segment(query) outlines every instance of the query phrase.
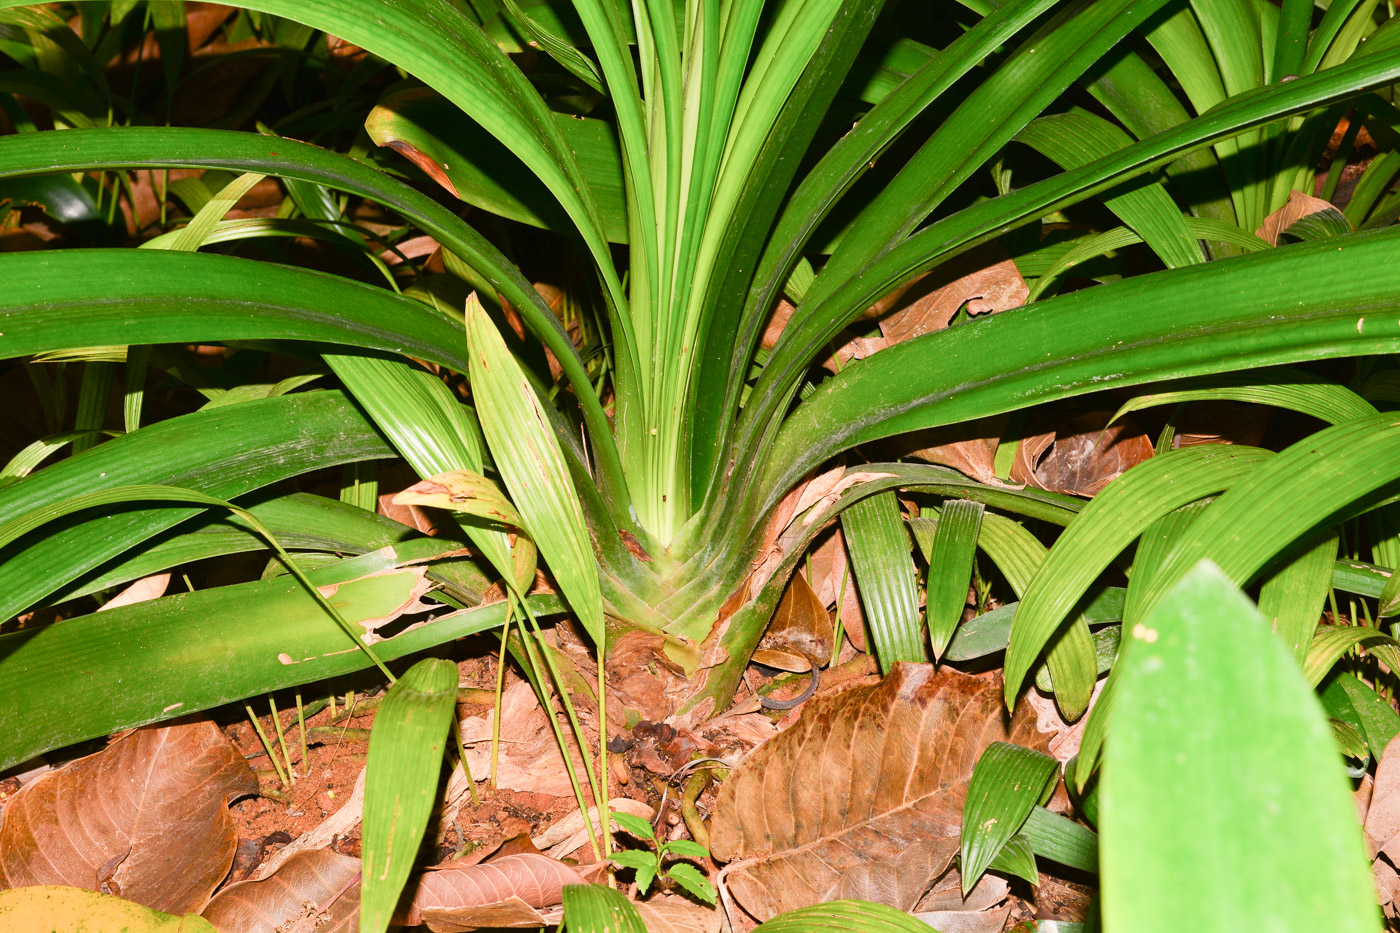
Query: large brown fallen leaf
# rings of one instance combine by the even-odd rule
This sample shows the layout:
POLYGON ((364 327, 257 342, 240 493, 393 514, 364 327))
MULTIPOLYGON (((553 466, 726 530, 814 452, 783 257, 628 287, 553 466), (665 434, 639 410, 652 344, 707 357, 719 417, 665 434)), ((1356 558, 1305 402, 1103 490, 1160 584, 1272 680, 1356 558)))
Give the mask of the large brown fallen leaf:
POLYGON ((397 921, 409 926, 423 923, 436 933, 454 933, 486 927, 539 927, 549 922, 541 911, 561 904, 563 885, 585 883, 585 879, 578 871, 563 863, 538 854, 505 855, 480 864, 450 862, 421 874, 411 897, 411 908, 397 921))
POLYGON ((258 781, 242 756, 211 721, 198 721, 139 729, 117 739, 103 751, 48 774, 25 786, 6 807, 0 829, 0 878, 7 887, 59 884, 110 893, 167 913, 180 914, 201 909, 231 868, 238 837, 226 805, 231 799, 258 791, 258 781))
POLYGON ((202 912, 202 916, 216 926, 221 933, 264 933, 275 930, 285 933, 354 933, 358 928, 360 860, 327 849, 297 852, 273 874, 265 878, 236 883, 219 892, 202 912))
MULTIPOLYGON (((761 922, 786 911, 834 898, 848 873, 867 874, 872 866, 914 859, 932 864, 928 851, 958 836, 967 785, 980 752, 990 743, 1001 740, 1043 749, 1044 738, 1036 731, 1034 715, 1023 705, 1006 725, 1000 702, 1000 680, 902 662, 879 684, 809 701, 795 725, 756 749, 722 786, 711 831, 711 851, 718 860, 738 863, 724 869, 729 891, 761 922)), ((941 868, 918 883, 900 883, 904 903, 890 905, 908 911, 941 868)))

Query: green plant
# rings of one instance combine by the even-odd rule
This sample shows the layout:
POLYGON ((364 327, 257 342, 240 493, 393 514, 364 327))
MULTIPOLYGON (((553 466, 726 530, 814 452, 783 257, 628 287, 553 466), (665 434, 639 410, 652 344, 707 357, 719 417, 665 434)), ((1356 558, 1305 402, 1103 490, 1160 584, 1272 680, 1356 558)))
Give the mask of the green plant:
POLYGON ((634 870, 638 893, 645 895, 654 880, 659 878, 673 883, 697 899, 712 905, 716 902, 717 891, 695 866, 675 858, 700 859, 709 858, 709 851, 703 846, 686 838, 659 842, 651 825, 647 820, 624 813, 614 813, 613 817, 625 831, 648 845, 645 849, 616 851, 610 858, 617 865, 634 870), (668 864, 667 858, 674 859, 668 864))
MULTIPOLYGON (((163 126, 112 89, 94 63, 121 44, 116 6, 83 5, 81 42, 53 11, 3 0, 1 48, 21 66, 0 83, 0 105, 18 132, 0 139, 0 182, 38 186, 10 196, 98 224, 118 201, 92 174, 193 168, 227 173, 181 189, 193 221, 174 237, 122 250, 110 224, 93 228, 84 248, 0 254, 0 356, 28 362, 50 413, 62 413, 60 381, 34 361, 63 358, 84 367, 76 423, 51 425, 0 486, 0 523, 26 522, 113 490, 119 511, 76 513, 6 546, 0 566, 0 618, 88 595, 175 565, 260 548, 247 523, 212 520, 199 500, 133 505, 119 490, 154 484, 241 503, 337 597, 341 622, 379 624, 433 588, 454 614, 355 651, 301 584, 272 577, 0 636, 0 710, 0 767, 85 738, 382 663, 524 617, 518 647, 536 681, 564 679, 536 618, 569 609, 599 657, 593 696, 605 722, 608 646, 636 632, 683 677, 679 708, 701 714, 727 706, 793 570, 820 531, 842 519, 880 663, 925 658, 916 569, 895 490, 928 503, 912 532, 928 556, 933 654, 957 658, 959 603, 980 546, 1024 603, 1004 634, 1009 702, 1041 661, 1068 718, 1085 710, 1102 661, 1080 598, 1123 550, 1140 538, 1121 620, 1132 626, 1204 555, 1240 584, 1263 581, 1265 602, 1314 608, 1340 574, 1389 610, 1400 590, 1336 565, 1330 526, 1387 505, 1394 428, 1362 394, 1275 367, 1234 381, 1219 374, 1400 350, 1394 85, 1400 78, 1400 31, 1375 2, 1221 0, 971 0, 939 7, 936 28, 956 37, 938 50, 905 35, 917 22, 879 0, 534 4, 527 15, 486 0, 251 0, 239 22, 305 50, 314 29, 339 37, 422 82, 382 97, 366 125, 380 152, 357 140, 342 153, 307 142, 361 122, 363 74, 337 87, 324 125, 301 114, 275 134, 163 126), (1287 452, 1165 453, 1093 501, 975 480, 943 466, 866 460, 879 441, 1111 389, 1205 377, 1175 389, 1326 413, 1337 424, 1287 452), (882 297, 993 242, 1019 263, 1039 299, 1064 287, 1066 271, 1140 243, 1135 263, 1091 273, 1105 283, 904 341, 828 374, 820 365, 882 297), (145 392, 152 367, 198 383, 160 348, 192 342, 302 358, 344 388, 303 388, 304 379, 203 385, 205 410, 151 422, 145 392), (439 182, 476 208, 565 235, 589 268, 571 297, 580 341, 496 242, 407 179, 439 182), (433 540, 373 515, 373 463, 399 456, 425 481, 462 480, 458 527, 433 540), (1335 194, 1362 121, 1381 147, 1344 212, 1290 225, 1276 249, 1251 232, 1311 182, 1332 130, 1352 117, 1321 192, 1335 194), (347 197, 377 203, 400 219, 391 247, 420 232, 443 246, 448 271, 405 292, 346 212, 347 197), (352 256, 363 279, 203 250, 216 244, 314 235, 352 256), (258 175, 281 180, 286 215, 252 223, 223 216, 258 175), (805 477, 845 456, 862 465, 793 516, 805 477), (277 488, 330 467, 348 467, 338 499, 277 488), (121 365, 124 436, 104 441, 103 404, 121 365), (782 296, 792 314, 771 348, 760 341, 782 296), (38 130, 17 97, 41 101, 58 130, 38 130), (1049 552, 1021 520, 1067 527, 1049 552), (540 558, 561 592, 527 595, 540 558), (71 442, 78 455, 31 474, 36 463, 71 442), (449 389, 442 375, 466 375, 474 408, 449 389), (514 46, 522 33, 557 64, 514 46), (1082 236, 1047 228, 1087 218, 1082 236), (481 602, 494 579, 507 599, 481 602), (531 339, 510 339, 514 315, 531 339)), ((1348 648, 1393 649, 1384 632, 1314 639, 1308 612, 1281 612, 1295 656, 1320 678, 1348 648)), ((1114 693, 1111 679, 1078 763, 1077 784, 1090 778, 1114 693)), ((599 805, 606 764, 585 754, 599 805)))

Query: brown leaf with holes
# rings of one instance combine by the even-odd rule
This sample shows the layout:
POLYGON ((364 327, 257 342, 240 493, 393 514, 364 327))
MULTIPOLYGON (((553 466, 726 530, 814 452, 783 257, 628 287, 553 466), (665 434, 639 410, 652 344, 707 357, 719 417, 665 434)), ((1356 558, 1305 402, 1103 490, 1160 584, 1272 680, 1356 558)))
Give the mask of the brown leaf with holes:
POLYGON ((502 856, 480 864, 447 863, 421 875, 411 896, 411 907, 400 920, 406 926, 423 923, 436 933, 454 933, 486 927, 537 927, 546 923, 539 911, 561 904, 564 885, 585 883, 584 877, 568 865, 538 854, 518 854, 502 856))
POLYGON ((1007 725, 1001 707, 1001 680, 993 676, 973 676, 924 664, 899 663, 880 684, 812 699, 792 726, 753 751, 721 788, 711 831, 711 851, 718 860, 737 863, 724 870, 728 887, 745 909, 762 921, 786 911, 834 898, 847 874, 900 859, 914 846, 958 837, 965 794, 976 761, 987 744, 1000 740, 1042 749, 1045 739, 1036 731, 1034 715, 1023 705, 1007 725))
POLYGON ((1107 427, 1111 412, 1093 410, 1062 423, 1054 434, 1043 434, 1021 440, 1011 472, 1011 480, 1034 487, 1071 495, 1093 496, 1128 469, 1153 455, 1153 442, 1132 418, 1122 418, 1107 427))
POLYGON ((1337 211, 1336 206, 1325 200, 1295 190, 1290 192, 1286 203, 1267 217, 1255 233, 1273 245, 1278 245, 1278 237, 1301 218, 1324 211, 1337 211))
POLYGON ((218 893, 201 914, 222 933, 263 933, 274 930, 296 933, 353 933, 358 929, 361 860, 326 849, 297 852, 275 872, 266 878, 233 884, 218 893))
POLYGON ((23 788, 6 807, 0 829, 0 879, 7 887, 59 884, 111 893, 165 913, 182 914, 201 909, 231 868, 238 837, 226 804, 234 798, 258 792, 258 781, 240 753, 209 720, 138 729, 115 740, 105 750, 40 777, 23 788))
POLYGON ((834 627, 826 608, 803 575, 797 572, 792 577, 760 643, 752 657, 755 662, 786 671, 805 672, 811 670, 814 662, 818 666, 825 666, 831 659, 834 627))

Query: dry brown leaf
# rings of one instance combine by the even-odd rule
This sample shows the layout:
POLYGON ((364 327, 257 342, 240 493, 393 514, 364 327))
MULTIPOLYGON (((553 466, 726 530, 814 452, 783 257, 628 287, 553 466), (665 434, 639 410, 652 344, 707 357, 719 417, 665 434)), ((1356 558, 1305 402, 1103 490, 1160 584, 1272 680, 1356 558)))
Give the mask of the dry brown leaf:
POLYGON ((1002 717, 999 679, 936 670, 930 665, 901 663, 879 684, 810 700, 794 725, 754 751, 722 786, 711 831, 711 850, 717 859, 736 863, 724 869, 728 887, 746 909, 760 920, 831 898, 847 871, 899 858, 912 845, 958 836, 965 792, 978 755, 992 741, 1009 741, 1038 748, 1045 747, 1028 707, 1020 708, 1008 728, 1002 717))
POLYGON ((1176 448, 1210 444, 1238 444, 1256 446, 1260 445, 1274 411, 1266 406, 1213 400, 1192 403, 1179 420, 1173 444, 1176 448))
POLYGON ((699 905, 678 897, 665 897, 643 902, 636 902, 635 905, 642 917, 647 933, 720 933, 720 914, 716 909, 699 905))
MULTIPOLYGON (((540 850, 548 849, 552 858, 566 858, 587 843, 588 837, 581 811, 575 810, 552 824, 548 828, 531 838, 532 844, 540 850)), ((610 812, 621 812, 649 820, 654 816, 653 809, 646 803, 628 798, 614 798, 609 801, 610 812)), ((595 832, 600 832, 600 823, 596 806, 589 809, 588 817, 595 832)), ((612 825, 617 826, 616 820, 612 825)))
POLYGON ((1000 933, 1012 906, 1006 902, 1010 887, 1004 878, 989 874, 983 876, 964 899, 961 893, 961 878, 955 867, 945 874, 918 906, 914 915, 941 933, 1000 933))
POLYGON ((837 524, 811 553, 811 572, 817 582, 815 587, 820 600, 827 606, 836 606, 838 601, 843 630, 847 638, 858 651, 867 652, 865 624, 842 530, 837 524))
POLYGON ((136 580, 111 599, 102 605, 97 611, 103 611, 154 599, 164 595, 172 575, 168 572, 149 576, 136 580))
POLYGON ((1373 858, 1378 854, 1385 854, 1395 861, 1400 857, 1400 735, 1388 742, 1378 762, 1371 798, 1364 827, 1368 848, 1373 858))
MULTIPOLYGON (((522 681, 507 687, 502 698, 502 723, 497 786, 514 790, 528 791, 560 797, 572 797, 573 793, 565 766, 547 717, 529 684, 522 681)), ((485 780, 490 772, 491 740, 494 715, 493 711, 462 720, 461 727, 471 773, 476 779, 485 780)), ((577 774, 585 773, 581 758, 569 730, 564 729, 577 774)))
POLYGON ((866 317, 879 316, 880 337, 854 338, 838 350, 824 365, 834 371, 854 359, 862 359, 896 344, 946 328, 959 309, 965 305, 970 316, 993 313, 1024 305, 1029 295, 1029 289, 1014 262, 995 246, 987 245, 964 254, 915 281, 883 308, 879 304, 866 311, 866 317))
POLYGON ((240 753, 211 722, 206 720, 143 728, 120 737, 102 751, 47 774, 24 787, 6 806, 0 829, 0 878, 8 887, 59 884, 114 894, 166 913, 181 914, 201 909, 231 868, 238 836, 226 805, 233 798, 258 792, 258 781, 240 753))
POLYGON ((269 877, 232 884, 218 893, 201 914, 223 933, 264 933, 275 930, 291 933, 355 933, 358 927, 361 860, 326 849, 297 852, 269 877))
POLYGON ((610 648, 606 662, 608 678, 608 710, 611 729, 617 731, 623 730, 630 709, 642 720, 663 721, 675 711, 691 685, 682 668, 667 656, 665 639, 658 635, 639 630, 632 630, 619 637, 610 648))
POLYGON ((570 866, 538 854, 506 855, 480 864, 448 863, 421 875, 411 896, 411 907, 400 920, 408 927, 423 922, 438 933, 453 933, 485 927, 541 926, 545 922, 538 911, 560 904, 564 885, 584 883, 584 878, 570 866))
POLYGON ((951 467, 980 482, 995 485, 1009 485, 995 476, 995 456, 1007 417, 1002 415, 944 427, 923 430, 899 437, 891 442, 891 454, 894 459, 911 458, 951 467))
POLYGON ((1337 210, 1335 206, 1327 201, 1295 190, 1290 192, 1286 204, 1269 215, 1254 233, 1273 245, 1277 245, 1279 236, 1297 221, 1307 216, 1327 210, 1337 210))
POLYGON ((946 870, 959 849, 959 839, 955 837, 940 837, 935 839, 916 842, 894 858, 855 866, 844 873, 831 895, 831 899, 855 899, 875 902, 906 911, 913 909, 926 891, 931 881, 946 870))
POLYGON ((808 672, 814 664, 824 667, 831 659, 834 627, 825 607, 802 573, 794 573, 753 657, 756 662, 785 671, 808 672))
POLYGON ((1027 692, 1027 701, 1036 713, 1038 730, 1050 735, 1046 751, 1061 762, 1067 762, 1078 754, 1088 717, 1087 713, 1094 708, 1105 682, 1101 680, 1095 683, 1086 712, 1072 724, 1064 720, 1053 697, 1042 694, 1039 689, 1034 687, 1027 692))
POLYGON ((1153 455, 1153 442, 1131 418, 1123 418, 1106 427, 1112 412, 1094 411, 1080 415, 1061 424, 1055 433, 1038 435, 1021 441, 1011 472, 1011 480, 1034 487, 1071 495, 1092 496, 1128 469, 1153 455))

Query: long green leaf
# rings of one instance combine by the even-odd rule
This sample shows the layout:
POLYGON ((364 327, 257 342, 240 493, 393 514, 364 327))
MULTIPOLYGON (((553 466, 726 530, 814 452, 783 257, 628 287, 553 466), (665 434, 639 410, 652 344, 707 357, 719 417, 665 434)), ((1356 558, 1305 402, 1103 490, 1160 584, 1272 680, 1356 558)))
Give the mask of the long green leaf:
MULTIPOLYGON (((215 707, 243 698, 355 672, 371 665, 363 653, 347 647, 345 637, 294 579, 283 577, 176 595, 71 619, 59 624, 0 636, 0 768, 6 768, 43 752, 125 729, 215 707)), ((399 544, 391 561, 371 553, 308 574, 317 586, 339 585, 329 599, 351 623, 371 622, 393 614, 413 591, 416 575, 411 571, 392 572, 393 566, 437 553, 399 544)), ((374 644, 380 658, 390 660, 500 626, 506 617, 506 604, 501 602, 449 615, 374 644)), ((537 615, 561 611, 557 596, 531 597, 537 615)))
POLYGON ((1400 423, 1394 414, 1379 414, 1327 428, 1289 447, 1224 494, 1183 534, 1143 594, 1141 610, 1145 613, 1203 557, 1212 560, 1238 585, 1247 584, 1272 558, 1322 522, 1400 476, 1400 423))
POLYGON ((412 868, 438 792, 442 759, 456 706, 458 670, 451 660, 427 658, 414 665, 391 687, 377 710, 368 750, 362 837, 363 860, 359 928, 366 933, 385 933, 391 917, 412 868))
POLYGON ((898 344, 848 367, 818 388, 785 422, 770 450, 761 487, 770 498, 817 463, 843 449, 884 436, 989 415, 1038 402, 1147 381, 1329 357, 1385 353, 1400 348, 1400 325, 1379 310, 1400 294, 1400 266, 1386 261, 1400 241, 1400 230, 1353 235, 1340 248, 1331 241, 1304 244, 1133 278, 1110 286, 1083 291, 898 344))
POLYGON ((1304 549, 1266 579, 1261 588, 1258 608, 1301 666, 1308 656, 1310 643, 1332 583, 1333 569, 1337 555, 1338 536, 1334 533, 1324 536, 1318 543, 1304 549))
POLYGON ((763 933, 811 933, 815 931, 846 931, 850 933, 928 933, 929 925, 909 914, 881 904, 852 900, 837 900, 791 911, 769 920, 754 929, 763 933))
POLYGON ((1282 931, 1380 931, 1381 923, 1350 789, 1320 707, 1283 647, 1248 600, 1221 571, 1203 563, 1189 572, 1137 629, 1121 663, 1122 682, 1100 790, 1103 916, 1106 928, 1141 931, 1266 929, 1282 931))
MULTIPOLYGON (((392 456, 391 449, 341 392, 313 392, 244 403, 171 419, 117 439, 0 489, 0 522, 77 494, 142 483, 177 485, 226 500, 316 468, 392 456)), ((88 522, 70 518, 39 539, 7 548, 0 563, 0 615, 6 619, 130 547, 198 513, 199 509, 177 508, 141 509, 137 507, 88 522)))
POLYGON ((900 516, 895 492, 876 493, 852 505, 842 513, 842 527, 850 554, 856 584, 876 656, 882 671, 886 672, 898 661, 925 661, 915 571, 909 552, 909 539, 900 516))
POLYGON ((535 530, 535 540, 567 598, 602 656, 606 649, 597 565, 576 492, 557 439, 531 384, 474 296, 466 303, 467 337, 472 351, 470 377, 483 429, 498 468, 515 503, 530 528, 535 530))
POLYGON ((1255 471, 1272 456, 1270 452, 1248 447, 1205 445, 1171 452, 1140 463, 1096 496, 1056 541, 1017 608, 1005 665, 1007 703, 1014 700, 1030 668, 1048 640, 1091 585, 1116 556, 1155 521, 1176 508, 1230 487, 1255 471))
POLYGON ((602 885, 566 885, 563 890, 564 917, 569 930, 575 933, 646 933, 646 927, 636 907, 620 892, 602 885))
POLYGON ((987 747, 977 761, 964 803, 959 868, 964 897, 971 890, 1008 840, 1019 831, 1034 807, 1046 797, 1058 778, 1058 762, 1050 756, 1028 748, 996 741, 987 747))
POLYGON ((928 557, 929 571, 926 587, 926 611, 931 645, 935 659, 941 658, 961 618, 966 602, 984 508, 982 504, 966 500, 953 500, 944 505, 928 557))
MULTIPOLYGON (((127 127, 96 130, 19 134, 0 138, 0 179, 49 172, 136 168, 218 167, 304 180, 365 196, 402 214, 483 274, 489 274, 502 295, 520 312, 527 326, 554 354, 575 389, 594 444, 600 480, 612 493, 610 501, 626 502, 625 484, 609 424, 587 373, 562 324, 523 275, 487 240, 429 197, 363 163, 309 144, 248 133, 181 128, 127 127)), ((618 505, 618 514, 626 515, 625 505, 618 505)))

